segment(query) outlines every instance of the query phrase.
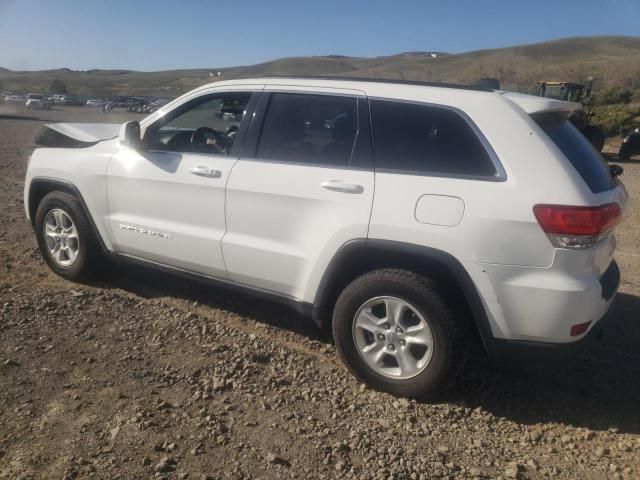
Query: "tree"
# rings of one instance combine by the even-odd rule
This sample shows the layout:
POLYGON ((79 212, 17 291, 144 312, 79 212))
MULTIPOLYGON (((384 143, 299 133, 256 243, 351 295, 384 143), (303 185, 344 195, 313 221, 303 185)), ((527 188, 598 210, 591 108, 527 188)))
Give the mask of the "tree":
POLYGON ((49 88, 50 93, 58 94, 62 94, 67 93, 67 89, 66 85, 62 80, 58 79, 55 79, 50 83, 49 88))

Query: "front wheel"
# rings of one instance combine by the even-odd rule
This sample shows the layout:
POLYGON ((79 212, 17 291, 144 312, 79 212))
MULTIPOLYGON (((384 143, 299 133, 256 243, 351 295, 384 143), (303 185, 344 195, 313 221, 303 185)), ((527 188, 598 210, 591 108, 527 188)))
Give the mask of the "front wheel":
POLYGON ((371 272, 359 277, 344 289, 336 303, 333 316, 333 332, 337 350, 351 371, 359 378, 376 388, 398 396, 411 397, 433 398, 451 385, 463 366, 466 359, 469 341, 465 320, 460 318, 448 304, 444 295, 433 280, 409 271, 393 269, 385 269, 371 272))
POLYGON ((35 215, 34 224, 39 247, 46 262, 53 271, 59 275, 70 280, 84 280, 95 275, 101 259, 101 253, 91 226, 77 198, 65 192, 55 191, 46 195, 39 204, 35 215))

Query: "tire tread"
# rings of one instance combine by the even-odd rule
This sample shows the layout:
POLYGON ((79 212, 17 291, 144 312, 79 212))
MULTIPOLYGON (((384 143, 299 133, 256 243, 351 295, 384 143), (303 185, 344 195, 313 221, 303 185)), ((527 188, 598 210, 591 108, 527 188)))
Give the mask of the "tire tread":
POLYGON ((349 369, 357 378, 378 388, 400 396, 427 398, 434 398, 452 385, 465 364, 469 342, 468 322, 462 320, 457 309, 451 305, 447 294, 434 279, 406 270, 394 268, 372 270, 356 278, 342 291, 335 305, 332 326, 337 350, 340 356, 349 369), (427 389, 421 390, 422 383, 414 380, 422 376, 424 372, 411 379, 401 381, 385 380, 362 372, 350 362, 349 342, 353 342, 351 338, 338 338, 342 329, 341 323, 346 320, 339 315, 354 294, 364 287, 376 283, 394 284, 411 292, 412 296, 422 297, 430 303, 430 309, 438 312, 444 326, 441 332, 447 337, 445 342, 450 348, 450 352, 446 356, 446 362, 438 373, 437 378, 427 389))

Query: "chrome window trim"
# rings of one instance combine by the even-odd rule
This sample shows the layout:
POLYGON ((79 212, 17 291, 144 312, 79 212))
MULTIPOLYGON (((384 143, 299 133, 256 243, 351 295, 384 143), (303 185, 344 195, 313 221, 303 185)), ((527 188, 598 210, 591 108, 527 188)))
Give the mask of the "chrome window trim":
POLYGON ((253 158, 243 157, 238 160, 250 162, 268 164, 274 164, 288 166, 298 166, 312 168, 320 168, 340 170, 360 171, 373 172, 373 169, 370 167, 335 165, 324 163, 312 163, 299 161, 293 162, 287 162, 280 160, 270 159, 266 159, 258 157, 253 158))
POLYGON ((201 157, 208 158, 229 159, 238 160, 240 156, 234 155, 236 156, 229 155, 209 153, 196 152, 180 151, 158 150, 152 149, 148 149, 150 150, 145 150, 141 153, 148 153, 168 155, 185 155, 201 157))

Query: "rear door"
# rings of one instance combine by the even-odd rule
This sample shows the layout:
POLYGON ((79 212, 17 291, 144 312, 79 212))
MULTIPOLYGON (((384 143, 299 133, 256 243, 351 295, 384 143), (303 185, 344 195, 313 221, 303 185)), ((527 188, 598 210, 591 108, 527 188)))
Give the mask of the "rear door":
POLYGON ((311 89, 269 86, 263 93, 242 158, 235 165, 227 186, 227 233, 223 240, 223 251, 230 278, 238 282, 311 302, 321 275, 334 253, 347 241, 357 238, 366 238, 373 199, 374 176, 371 163, 370 138, 366 97, 359 91, 333 89, 323 92, 311 89))

